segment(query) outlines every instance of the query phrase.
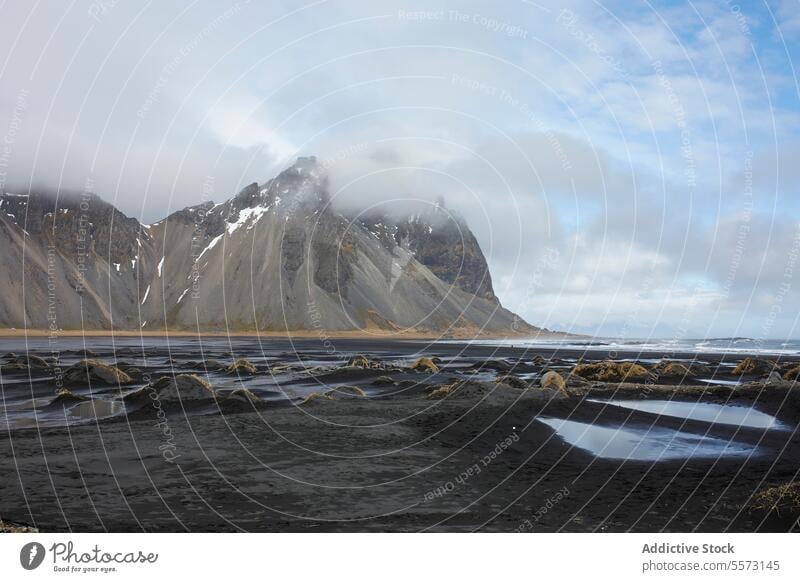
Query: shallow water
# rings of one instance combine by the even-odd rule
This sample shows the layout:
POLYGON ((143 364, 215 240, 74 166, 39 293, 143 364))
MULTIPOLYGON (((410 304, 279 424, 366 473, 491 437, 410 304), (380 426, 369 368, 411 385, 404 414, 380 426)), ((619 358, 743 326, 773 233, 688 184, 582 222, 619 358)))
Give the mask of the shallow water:
POLYGON ((539 418, 538 420, 554 429, 557 435, 570 445, 584 450, 601 459, 655 461, 727 457, 746 457, 756 453, 758 448, 736 442, 663 428, 640 428, 613 426, 600 426, 579 422, 553 418, 539 418))
POLYGON ((699 379, 696 381, 712 385, 733 386, 739 386, 742 382, 735 380, 710 379, 709 379, 699 379))
POLYGON ((72 417, 83 420, 89 420, 106 418, 123 412, 125 409, 123 402, 116 400, 104 400, 96 399, 89 401, 79 403, 70 409, 69 413, 72 417))
POLYGON ((531 348, 545 348, 552 347, 583 350, 585 351, 600 350, 632 351, 642 353, 657 353, 663 355, 672 352, 699 353, 779 355, 800 355, 800 340, 788 340, 780 339, 760 340, 745 338, 690 339, 617 339, 613 338, 575 339, 554 339, 550 340, 536 339, 529 340, 515 339, 486 340, 481 338, 473 340, 447 340, 443 343, 464 343, 531 348))
POLYGON ((786 429, 785 425, 772 416, 750 407, 710 403, 690 402, 671 400, 599 400, 591 399, 587 401, 610 405, 659 415, 706 422, 753 428, 774 429, 786 429))

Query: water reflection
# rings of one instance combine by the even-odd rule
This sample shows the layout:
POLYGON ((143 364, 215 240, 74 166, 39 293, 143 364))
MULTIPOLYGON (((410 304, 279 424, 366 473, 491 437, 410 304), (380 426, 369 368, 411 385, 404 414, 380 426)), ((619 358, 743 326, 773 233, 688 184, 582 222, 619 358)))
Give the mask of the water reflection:
POLYGON ((587 451, 599 458, 605 459, 651 461, 679 460, 692 458, 745 457, 753 454, 757 451, 756 447, 722 439, 692 434, 659 427, 637 428, 614 426, 600 426, 579 422, 553 418, 539 418, 538 420, 554 429, 559 436, 570 445, 587 451))
POLYGON ((601 403, 659 415, 707 422, 753 428, 776 429, 783 429, 788 428, 772 416, 750 407, 709 403, 689 402, 670 400, 593 400, 589 402, 601 403))

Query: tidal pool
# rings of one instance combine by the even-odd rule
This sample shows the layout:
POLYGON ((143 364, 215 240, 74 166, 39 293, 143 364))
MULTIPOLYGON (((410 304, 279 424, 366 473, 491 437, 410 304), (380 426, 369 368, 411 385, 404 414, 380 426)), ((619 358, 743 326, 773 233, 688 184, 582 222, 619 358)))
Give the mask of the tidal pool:
POLYGON ((584 450, 601 459, 653 461, 727 457, 747 457, 757 452, 757 448, 737 442, 658 427, 648 427, 642 428, 615 426, 599 426, 591 424, 554 418, 539 418, 538 420, 554 429, 557 435, 570 445, 584 450))
POLYGON ((644 412, 673 417, 719 424, 733 425, 742 427, 785 430, 786 426, 772 416, 750 407, 723 404, 679 401, 671 400, 599 400, 593 399, 589 402, 606 404, 644 412))
POLYGON ((70 409, 69 414, 74 417, 84 420, 100 419, 116 415, 124 411, 125 409, 123 402, 116 400, 109 400, 95 399, 90 401, 80 403, 70 409))

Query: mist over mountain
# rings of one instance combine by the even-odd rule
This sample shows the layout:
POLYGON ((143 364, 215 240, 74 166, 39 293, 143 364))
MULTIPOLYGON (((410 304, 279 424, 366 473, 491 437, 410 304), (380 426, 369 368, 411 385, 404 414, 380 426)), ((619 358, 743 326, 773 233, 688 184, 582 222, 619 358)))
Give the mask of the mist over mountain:
POLYGON ((535 334, 541 332, 502 307, 494 291, 484 253, 463 218, 440 201, 416 206, 411 210, 372 208, 358 213, 332 206, 326 173, 314 157, 302 158, 264 184, 252 183, 224 203, 207 202, 180 210, 148 226, 128 217, 94 194, 57 195, 53 192, 3 193, 0 197, 0 265, 6 276, 0 296, 0 327, 51 329, 118 329, 216 331, 361 331, 430 333, 459 336, 483 334, 535 334))

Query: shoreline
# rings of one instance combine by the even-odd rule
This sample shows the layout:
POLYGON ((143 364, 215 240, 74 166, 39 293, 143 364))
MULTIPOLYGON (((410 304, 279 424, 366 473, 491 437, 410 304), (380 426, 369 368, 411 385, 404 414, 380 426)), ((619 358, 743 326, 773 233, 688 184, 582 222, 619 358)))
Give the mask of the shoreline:
POLYGON ((260 331, 234 330, 228 331, 150 330, 60 330, 56 332, 45 329, 24 329, 0 328, 0 338, 41 337, 212 337, 254 337, 284 339, 354 339, 361 340, 372 339, 384 341, 389 340, 465 340, 553 340, 590 338, 589 337, 563 332, 550 332, 533 335, 519 334, 471 333, 467 332, 448 334, 415 331, 403 332, 379 330, 374 331, 356 330, 318 330, 260 331))

